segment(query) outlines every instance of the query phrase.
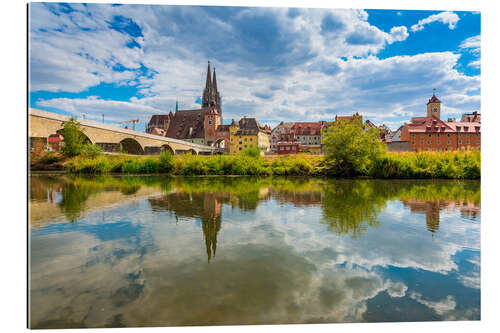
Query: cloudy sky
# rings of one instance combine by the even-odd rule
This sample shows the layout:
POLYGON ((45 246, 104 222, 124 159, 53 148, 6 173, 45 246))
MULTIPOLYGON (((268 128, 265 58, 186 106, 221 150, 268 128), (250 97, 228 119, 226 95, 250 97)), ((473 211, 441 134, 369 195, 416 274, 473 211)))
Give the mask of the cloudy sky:
POLYGON ((29 106, 58 113, 100 120, 103 113, 107 123, 140 118, 138 129, 143 130, 152 115, 174 110, 176 98, 181 109, 198 108, 206 75, 207 60, 216 68, 218 84, 222 97, 224 124, 243 116, 256 117, 260 122, 275 125, 280 121, 306 121, 331 120, 337 115, 346 115, 358 112, 377 124, 384 123, 396 129, 401 123, 426 112, 426 103, 435 87, 442 102, 442 118, 459 117, 463 112, 480 111, 480 14, 475 12, 269 8, 188 6, 32 3, 29 10, 29 106))

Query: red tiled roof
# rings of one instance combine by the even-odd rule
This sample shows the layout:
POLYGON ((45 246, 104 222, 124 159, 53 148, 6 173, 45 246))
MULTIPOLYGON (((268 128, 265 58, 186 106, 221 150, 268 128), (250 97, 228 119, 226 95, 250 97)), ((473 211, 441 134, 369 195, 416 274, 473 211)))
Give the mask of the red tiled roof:
POLYGON ((296 122, 291 128, 295 135, 320 135, 321 133, 321 129, 327 126, 327 123, 324 121, 321 121, 317 122, 296 122))
POLYGON ((204 116, 212 111, 210 108, 200 108, 202 109, 190 110, 179 110, 175 113, 167 132, 166 136, 171 138, 182 139, 188 139, 203 138, 205 137, 204 126, 204 116))

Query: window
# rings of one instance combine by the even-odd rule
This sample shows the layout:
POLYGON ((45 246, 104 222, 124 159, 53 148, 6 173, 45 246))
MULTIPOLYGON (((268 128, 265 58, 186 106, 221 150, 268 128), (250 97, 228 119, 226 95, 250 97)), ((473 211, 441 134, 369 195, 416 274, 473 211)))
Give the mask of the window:
POLYGON ((239 148, 240 152, 242 149, 240 146, 239 148))
POLYGON ((451 143, 451 141, 449 139, 447 143, 449 146, 451 143))
POLYGON ((253 138, 248 139, 250 140, 251 143, 253 140, 253 138))
POLYGON ((424 141, 421 141, 421 145, 424 145, 424 141))
POLYGON ((208 125, 212 125, 212 120, 208 120, 208 125))
POLYGON ((461 137, 462 135, 462 133, 458 133, 458 136, 461 137))
POLYGON ((242 143, 242 141, 239 141, 240 146, 242 143))
POLYGON ((450 137, 450 133, 447 133, 447 137, 450 137))
POLYGON ((438 146, 440 143, 439 139, 437 142, 438 146))
POLYGON ((458 144, 462 144, 462 140, 458 140, 458 144))
POLYGON ((247 148, 247 145, 245 143, 244 148, 247 148))
POLYGON ((415 141, 412 141, 412 145, 415 145, 415 141))
POLYGON ((431 138, 432 136, 431 132, 430 134, 429 132, 428 137, 431 138))
POLYGON ((430 145, 431 143, 430 139, 429 141, 428 139, 427 144, 430 145))
POLYGON ((440 137, 440 133, 437 133, 437 137, 440 137))
POLYGON ((247 142, 247 138, 244 138, 244 141, 247 142))
POLYGON ((411 137, 414 138, 415 138, 416 135, 415 134, 411 134, 411 137))
POLYGON ((471 135, 468 133, 466 133, 466 137, 469 137, 471 135))
POLYGON ((421 138, 424 138, 425 136, 425 134, 421 134, 421 138))
POLYGON ((284 147, 282 146, 280 146, 280 150, 283 151, 284 149, 284 147))
POLYGON ((290 150, 290 146, 286 146, 286 150, 289 151, 290 150))
POLYGON ((467 139, 466 144, 470 144, 470 140, 468 140, 467 139))

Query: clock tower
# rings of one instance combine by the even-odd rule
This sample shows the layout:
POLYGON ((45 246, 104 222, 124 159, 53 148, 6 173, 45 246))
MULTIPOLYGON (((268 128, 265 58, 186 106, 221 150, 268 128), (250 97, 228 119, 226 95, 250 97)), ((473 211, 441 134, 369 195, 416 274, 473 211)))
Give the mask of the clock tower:
POLYGON ((436 97, 435 92, 435 88, 433 94, 433 95, 429 100, 427 104, 427 117, 429 117, 433 116, 439 119, 440 119, 440 109, 441 101, 436 97))

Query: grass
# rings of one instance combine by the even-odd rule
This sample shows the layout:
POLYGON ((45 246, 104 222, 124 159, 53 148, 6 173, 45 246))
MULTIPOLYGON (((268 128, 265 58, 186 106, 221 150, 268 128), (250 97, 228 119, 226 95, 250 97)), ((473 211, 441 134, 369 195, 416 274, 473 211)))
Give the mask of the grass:
MULTIPOLYGON (((167 153, 157 156, 101 155, 94 158, 89 158, 78 156, 68 160, 65 164, 66 168, 72 173, 89 174, 121 173, 126 174, 164 174, 188 176, 203 175, 242 175, 265 176, 273 175, 286 176, 330 176, 328 163, 323 156, 313 155, 290 155, 267 157, 251 156, 246 154, 201 156, 191 155, 180 155, 172 156, 167 153)), ((389 179, 428 179, 432 178, 455 179, 480 179, 480 151, 457 151, 455 152, 426 152, 388 153, 373 161, 362 177, 389 179)))

